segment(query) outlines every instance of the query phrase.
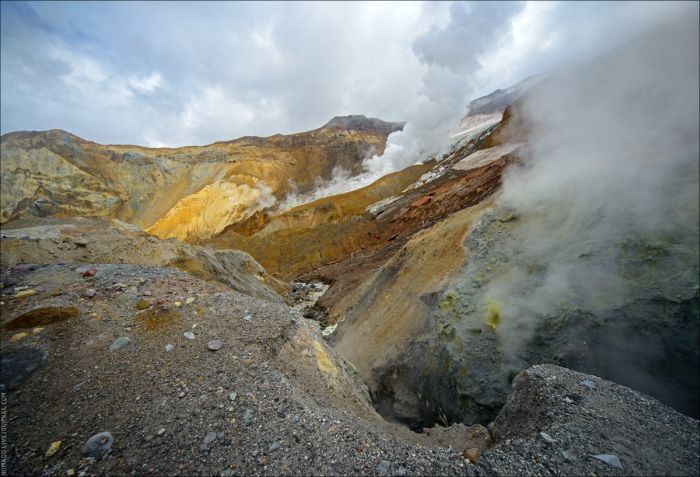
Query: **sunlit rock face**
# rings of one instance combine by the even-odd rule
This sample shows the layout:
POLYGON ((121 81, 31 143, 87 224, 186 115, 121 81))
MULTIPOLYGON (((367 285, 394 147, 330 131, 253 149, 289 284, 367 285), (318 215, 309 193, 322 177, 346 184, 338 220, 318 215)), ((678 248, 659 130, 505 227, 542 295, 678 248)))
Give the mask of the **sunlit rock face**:
POLYGON ((334 170, 339 168, 351 174, 357 174, 365 157, 382 152, 387 135, 403 125, 357 116, 333 119, 323 127, 309 132, 264 138, 250 137, 203 146, 156 149, 123 145, 98 145, 61 130, 10 133, 2 136, 1 157, 2 194, 0 204, 1 223, 26 216, 89 216, 112 217, 130 222, 162 238, 174 237, 189 241, 203 240, 275 203, 290 192, 306 192, 321 180, 329 180, 334 170))

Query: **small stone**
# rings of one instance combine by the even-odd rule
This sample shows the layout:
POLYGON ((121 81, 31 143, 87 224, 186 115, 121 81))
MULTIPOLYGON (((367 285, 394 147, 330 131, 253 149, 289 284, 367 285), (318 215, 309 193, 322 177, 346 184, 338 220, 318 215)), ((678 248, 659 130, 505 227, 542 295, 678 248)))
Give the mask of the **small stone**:
POLYGON ((178 398, 183 398, 185 396, 185 392, 181 392, 178 394, 178 398))
POLYGON ((195 300, 196 299, 192 297, 188 297, 185 302, 188 305, 194 302, 195 300))
POLYGON ((139 310, 144 310, 149 308, 150 307, 150 303, 147 301, 142 299, 142 300, 137 301, 135 307, 139 310))
POLYGON ((45 454, 46 457, 51 457, 57 453, 60 448, 62 441, 58 440, 59 441, 53 441, 50 445, 48 449, 45 454))
POLYGON ((24 332, 14 334, 11 338, 11 341, 18 341, 22 339, 27 336, 28 336, 28 333, 24 332))
POLYGON ((78 238, 73 241, 74 244, 79 247, 85 247, 87 246, 89 242, 84 238, 78 238))
POLYGON ((81 276, 84 277, 90 277, 95 276, 95 275, 97 272, 97 270, 93 269, 89 269, 82 272, 81 271, 81 276))
POLYGON ((147 290, 143 292, 142 295, 146 296, 150 296, 153 294, 149 291, 147 290))
POLYGON ((92 288, 90 288, 85 290, 84 294, 86 297, 93 298, 96 294, 96 289, 92 288))
POLYGON ((595 459, 603 462, 613 467, 618 467, 616 468, 624 469, 619 459, 616 455, 610 454, 600 454, 598 455, 590 455, 595 459))
POLYGON ((165 428, 162 428, 158 430, 157 434, 158 436, 162 436, 166 432, 165 428))
POLYGON ((216 432, 210 431, 212 432, 208 432, 199 448, 202 450, 206 450, 208 449, 210 444, 214 442, 217 438, 217 436, 216 432))
POLYGON ((148 435, 144 437, 144 441, 147 442, 151 442, 153 440, 153 436, 152 435, 148 435))
POLYGON ((44 327, 34 327, 32 330, 32 334, 36 334, 41 333, 44 329, 44 327))
POLYGON ((166 344, 165 347, 166 352, 168 352, 172 351, 175 347, 174 345, 170 344, 166 344))
POLYGON ((71 468, 66 471, 66 475, 69 477, 74 477, 75 475, 75 470, 71 468))
POLYGON ((14 298, 24 298, 36 294, 36 291, 32 289, 27 289, 29 290, 22 290, 16 293, 15 292, 14 298))
POLYGON ((386 474, 389 470, 391 466, 391 462, 390 462, 386 460, 381 460, 375 469, 378 474, 386 474))
POLYGON ((184 337, 189 340, 194 340, 195 338, 195 336, 193 332, 189 331, 183 333, 184 337))
POLYGON ((179 301, 175 301, 174 303, 175 307, 179 307, 183 304, 179 301))
POLYGON ((572 456, 570 452, 566 450, 563 450, 561 453, 564 459, 564 460, 568 462, 572 460, 572 456))
POLYGON ((477 448, 470 448, 465 450, 464 449, 463 454, 462 454, 464 458, 469 460, 472 464, 476 464, 478 461, 480 457, 480 450, 477 448))
POLYGON ((116 351, 125 347, 129 344, 131 340, 127 337, 123 336, 118 338, 113 341, 109 348, 111 352, 112 351, 116 351))
POLYGON ((404 467, 399 467, 396 471, 396 475, 399 476, 403 477, 407 475, 408 473, 407 469, 404 467))
POLYGON ((108 432, 102 432, 92 436, 86 441, 81 450, 83 455, 97 459, 101 458, 109 452, 114 441, 113 436, 108 432))
POLYGON ((581 381, 581 384, 589 388, 590 389, 595 389, 596 387, 594 382, 588 379, 581 381))
POLYGON ((209 341, 207 346, 210 351, 215 351, 219 350, 222 346, 222 342, 220 340, 216 339, 214 340, 209 341))
POLYGON ((546 443, 552 444, 556 442, 556 440, 554 439, 548 434, 544 432, 540 432, 539 434, 546 443))
POLYGON ((233 392, 229 394, 229 400, 234 401, 237 397, 237 393, 235 392, 233 392))
POLYGON ((281 447, 281 443, 279 442, 274 442, 269 446, 268 451, 269 452, 273 452, 281 447))
POLYGON ((128 288, 128 285, 122 282, 119 282, 115 284, 113 288, 115 289, 122 290, 128 288))
POLYGON ((250 425, 253 419, 253 411, 251 408, 247 408, 244 413, 242 419, 246 425, 250 425))
POLYGON ((571 404, 574 402, 571 398, 567 397, 565 397, 564 400, 566 403, 571 404))
POLYGON ((336 331, 338 324, 333 324, 335 325, 327 326, 322 332, 322 337, 327 340, 330 340, 334 335, 336 331))

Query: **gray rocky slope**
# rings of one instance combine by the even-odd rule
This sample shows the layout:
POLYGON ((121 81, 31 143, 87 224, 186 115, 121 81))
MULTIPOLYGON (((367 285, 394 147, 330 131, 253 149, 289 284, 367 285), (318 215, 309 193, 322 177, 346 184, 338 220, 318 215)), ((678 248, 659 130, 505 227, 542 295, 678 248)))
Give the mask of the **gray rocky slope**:
POLYGON ((214 282, 203 281, 174 269, 128 265, 56 265, 6 267, 2 273, 2 378, 7 399, 8 475, 372 475, 453 475, 574 474, 625 475, 676 474, 697 475, 698 422, 676 412, 657 401, 612 383, 552 366, 538 366, 523 373, 515 380, 512 395, 491 427, 493 437, 485 439, 481 458, 473 466, 458 442, 432 441, 429 433, 418 435, 380 419, 372 407, 365 388, 350 365, 324 344, 316 323, 303 318, 282 303, 252 298, 214 282), (616 455, 623 469, 592 458, 599 453, 616 455), (108 431, 109 437, 100 436, 86 445, 91 436, 108 431))

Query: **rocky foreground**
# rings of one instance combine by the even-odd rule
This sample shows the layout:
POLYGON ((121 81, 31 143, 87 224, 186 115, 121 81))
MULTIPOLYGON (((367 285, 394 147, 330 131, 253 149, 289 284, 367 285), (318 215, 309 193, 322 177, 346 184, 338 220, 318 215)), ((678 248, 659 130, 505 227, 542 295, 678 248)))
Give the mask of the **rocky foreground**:
POLYGON ((5 266, 2 272, 2 383, 6 404, 8 475, 218 475, 261 474, 498 475, 531 474, 584 475, 698 475, 699 423, 648 397, 598 378, 551 365, 530 367, 515 379, 509 400, 489 429, 456 425, 416 434, 382 419, 374 410, 365 387, 352 367, 324 343, 317 323, 303 318, 283 302, 250 297, 213 281, 203 281, 175 269, 132 265, 83 265, 55 264, 5 266))

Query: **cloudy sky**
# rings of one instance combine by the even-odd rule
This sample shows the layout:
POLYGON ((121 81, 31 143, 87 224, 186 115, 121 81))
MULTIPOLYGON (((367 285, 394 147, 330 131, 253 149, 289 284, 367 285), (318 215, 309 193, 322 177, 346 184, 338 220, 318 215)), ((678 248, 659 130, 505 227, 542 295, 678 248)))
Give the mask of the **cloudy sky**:
POLYGON ((389 120, 415 119, 425 107, 454 104, 512 84, 532 74, 584 60, 690 8, 697 10, 697 3, 555 3, 447 3, 241 3, 131 2, 119 3, 3 2, 1 8, 1 131, 64 129, 96 142, 172 146, 207 143, 248 135, 268 135, 314 129, 337 115, 364 114, 389 120), (422 96, 428 103, 415 101, 422 96))

